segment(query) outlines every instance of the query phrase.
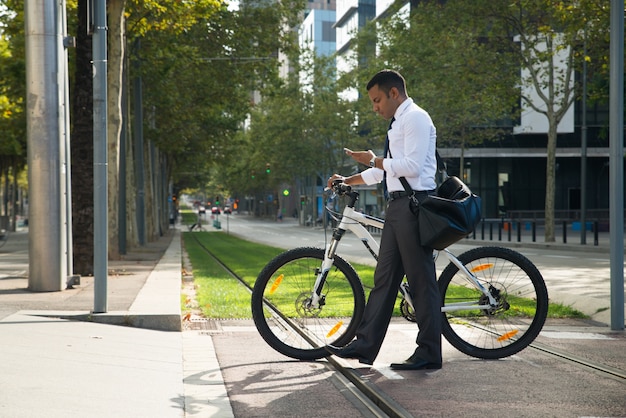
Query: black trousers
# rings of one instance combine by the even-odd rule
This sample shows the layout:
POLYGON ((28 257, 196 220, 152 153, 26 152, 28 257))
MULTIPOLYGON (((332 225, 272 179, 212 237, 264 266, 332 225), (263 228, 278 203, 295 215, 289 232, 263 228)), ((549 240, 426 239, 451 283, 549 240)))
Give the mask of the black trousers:
POLYGON ((366 306, 363 319, 357 331, 356 347, 361 354, 373 361, 378 354, 387 331, 403 276, 406 274, 411 291, 415 309, 418 331, 416 342, 418 346, 416 352, 418 356, 424 360, 434 363, 442 363, 441 344, 441 304, 437 281, 432 249, 419 245, 419 229, 417 219, 410 210, 408 197, 402 197, 389 202, 385 223, 381 238, 379 258, 374 276, 374 287, 370 293, 366 306))

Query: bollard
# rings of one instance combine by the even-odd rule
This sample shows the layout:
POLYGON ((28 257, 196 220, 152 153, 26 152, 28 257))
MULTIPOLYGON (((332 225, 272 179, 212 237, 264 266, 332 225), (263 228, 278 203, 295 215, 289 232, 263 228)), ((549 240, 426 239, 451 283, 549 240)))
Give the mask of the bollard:
POLYGON ((593 225, 594 239, 594 244, 596 247, 599 243, 599 236, 598 238, 599 232, 599 228, 598 221, 594 221, 593 225))
POLYGON ((507 227, 508 231, 507 232, 508 242, 511 242, 512 232, 512 222, 508 221, 510 222, 507 222, 508 228, 507 227))
POLYGON ((567 225, 566 221, 564 221, 562 222, 563 238, 563 243, 566 243, 567 241, 567 225))
POLYGON ((533 220, 532 225, 532 242, 536 242, 536 221, 533 220))
POLYGON ((490 222, 489 227, 489 238, 492 242, 493 238, 493 224, 494 223, 490 222))
POLYGON ((521 221, 518 221, 517 224, 517 242, 521 242, 521 221))

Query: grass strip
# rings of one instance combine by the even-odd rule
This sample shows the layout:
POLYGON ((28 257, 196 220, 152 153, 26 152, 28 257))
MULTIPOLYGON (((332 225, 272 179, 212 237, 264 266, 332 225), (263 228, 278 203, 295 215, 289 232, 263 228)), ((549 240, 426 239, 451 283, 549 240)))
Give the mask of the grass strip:
MULTIPOLYGON (((186 252, 192 265, 197 305, 205 318, 251 318, 249 292, 205 252, 203 245, 248 284, 253 287, 258 274, 271 259, 286 250, 244 240, 219 230, 209 232, 183 232, 182 237, 186 252)), ((568 306, 557 303, 549 303, 548 318, 588 318, 585 314, 568 306)), ((353 264, 366 289, 366 295, 373 284, 374 267, 365 265, 353 264)), ((183 300, 182 310, 184 314, 190 310, 188 301, 183 300)), ((394 311, 394 316, 400 316, 399 299, 394 311)))

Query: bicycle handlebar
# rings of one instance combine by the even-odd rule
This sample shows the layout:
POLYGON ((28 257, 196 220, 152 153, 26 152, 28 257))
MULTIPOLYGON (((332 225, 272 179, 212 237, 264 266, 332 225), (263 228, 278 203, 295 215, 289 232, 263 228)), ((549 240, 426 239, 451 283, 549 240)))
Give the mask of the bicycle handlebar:
POLYGON ((346 206, 354 208, 354 206, 359 197, 359 193, 353 190, 351 186, 344 183, 340 180, 335 180, 332 182, 331 189, 332 191, 339 196, 345 196, 349 197, 349 202, 346 206))
POLYGON ((342 182, 342 180, 334 180, 332 184, 331 189, 337 194, 341 196, 350 193, 352 190, 351 186, 348 185, 342 182))

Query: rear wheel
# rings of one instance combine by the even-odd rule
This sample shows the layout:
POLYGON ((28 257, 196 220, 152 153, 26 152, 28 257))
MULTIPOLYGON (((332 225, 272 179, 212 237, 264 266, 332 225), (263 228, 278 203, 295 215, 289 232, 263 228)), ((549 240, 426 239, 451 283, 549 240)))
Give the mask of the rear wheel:
POLYGON ((332 267, 328 272, 321 292, 319 306, 311 305, 314 284, 320 271, 324 255, 324 249, 306 247, 294 249, 281 254, 269 262, 259 275, 255 283, 252 295, 252 313, 255 324, 261 336, 273 348, 284 355, 301 360, 315 360, 329 355, 323 347, 329 344, 343 346, 352 340, 363 314, 365 299, 363 287, 358 275, 349 263, 336 255, 332 267))
POLYGON ((477 308, 478 305, 489 305, 489 299, 471 283, 467 277, 451 262, 440 275, 439 286, 443 301, 443 318, 442 331, 444 336, 455 348, 470 356, 487 359, 497 359, 512 355, 527 347, 537 336, 544 325, 548 309, 548 293, 542 276, 533 263, 521 254, 510 249, 498 247, 481 247, 470 250, 457 258, 463 265, 490 293, 496 300, 495 306, 477 308))

